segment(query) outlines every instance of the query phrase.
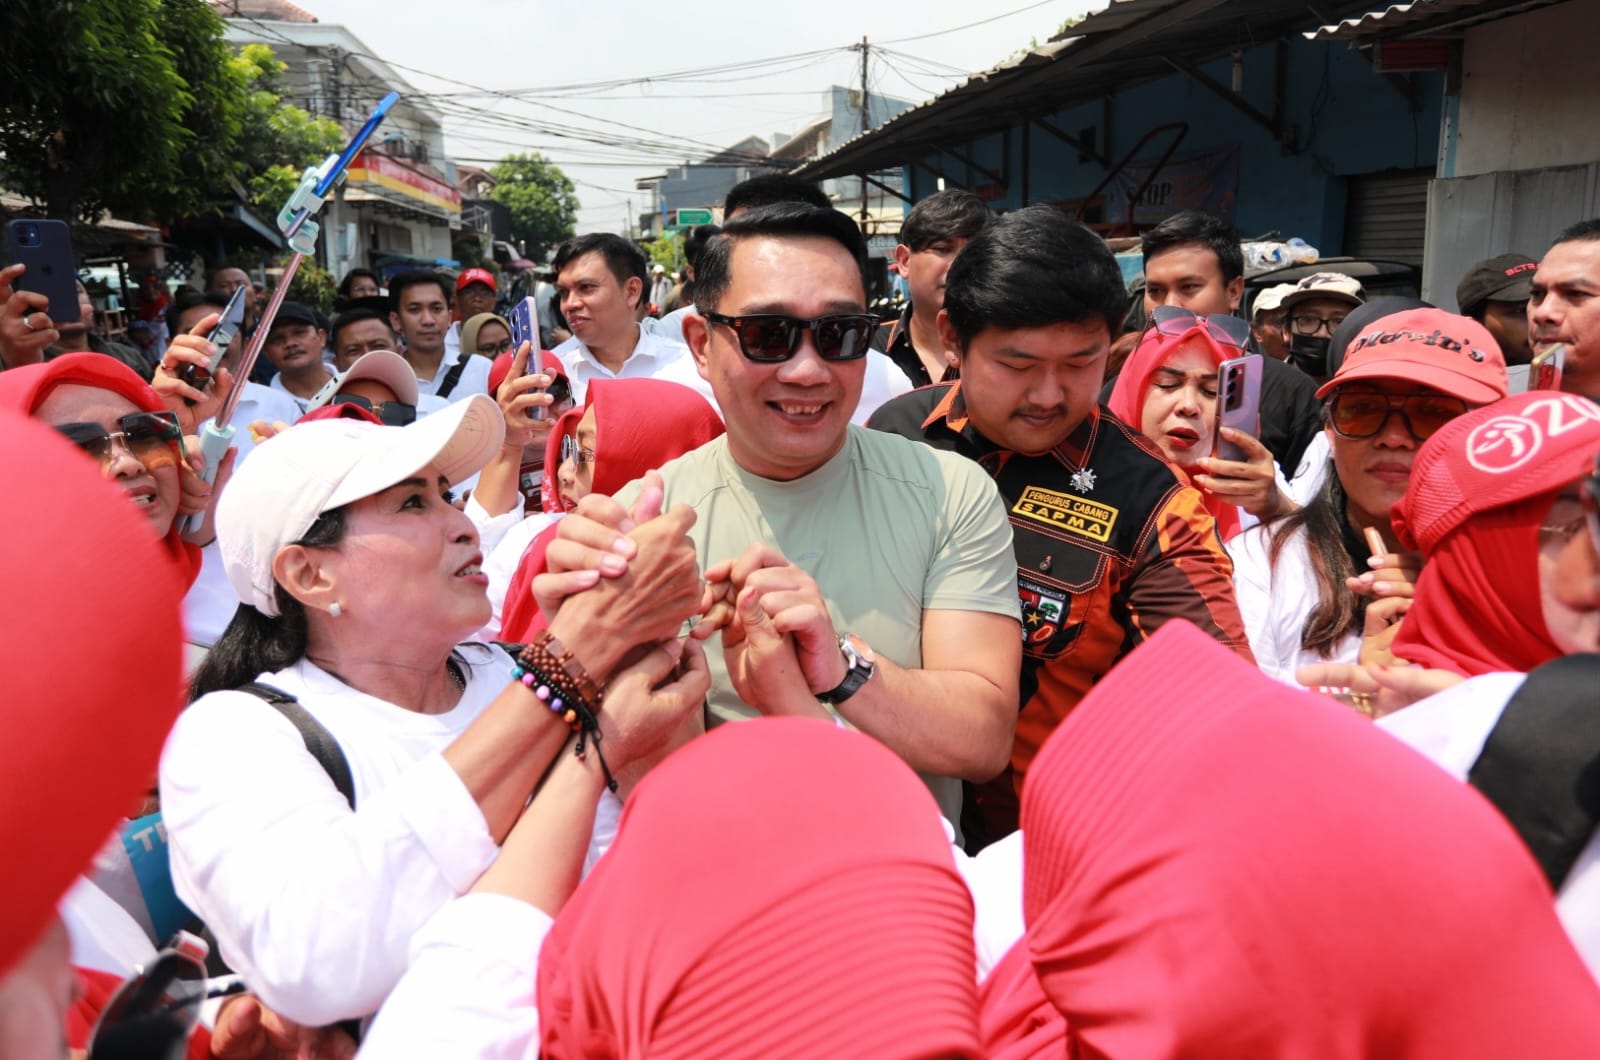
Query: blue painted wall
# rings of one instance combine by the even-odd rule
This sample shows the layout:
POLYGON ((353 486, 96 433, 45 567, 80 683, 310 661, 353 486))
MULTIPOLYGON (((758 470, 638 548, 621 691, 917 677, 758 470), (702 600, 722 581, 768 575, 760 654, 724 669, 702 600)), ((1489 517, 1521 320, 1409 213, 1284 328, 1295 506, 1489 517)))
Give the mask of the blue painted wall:
MULTIPOLYGON (((1443 91, 1442 73, 1414 74, 1416 112, 1402 91, 1342 43, 1311 43, 1297 38, 1286 47, 1285 124, 1296 129, 1300 152, 1288 154, 1268 130, 1181 73, 1115 93, 1108 109, 1101 99, 1059 111, 1049 119, 1066 133, 1095 128, 1096 147, 1115 164, 1151 128, 1179 120, 1191 127, 1173 156, 1175 160, 1232 146, 1239 150, 1238 198, 1234 221, 1247 236, 1273 231, 1306 239, 1328 256, 1342 252, 1348 177, 1388 170, 1432 168, 1436 159, 1443 91)), ((1097 162, 1080 162, 1076 151, 1036 126, 1028 132, 1027 203, 1087 196, 1107 172, 1097 162)), ((978 164, 1003 175, 1004 196, 992 203, 999 211, 1023 206, 1023 130, 1018 126, 963 146, 978 164)), ((1266 115, 1272 116, 1277 48, 1269 45, 1244 51, 1244 98, 1266 115)), ((949 155, 934 155, 924 161, 943 170, 950 186, 976 187, 993 182, 949 155)), ((936 191, 936 176, 920 165, 905 168, 913 199, 936 191)), ((1224 59, 1201 68, 1224 87, 1232 83, 1232 59, 1224 59)), ((1140 153, 1137 160, 1154 162, 1168 141, 1162 137, 1140 153)))

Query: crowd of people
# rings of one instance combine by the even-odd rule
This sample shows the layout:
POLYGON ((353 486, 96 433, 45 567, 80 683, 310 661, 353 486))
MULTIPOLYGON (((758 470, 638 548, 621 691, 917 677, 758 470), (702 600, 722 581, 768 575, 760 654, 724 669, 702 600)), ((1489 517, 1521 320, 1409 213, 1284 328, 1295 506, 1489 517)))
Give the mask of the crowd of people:
POLYGON ((11 635, 0 640, 15 725, 0 774, 11 831, 40 855, 14 873, 0 946, 0 1056, 285 1057, 779 1056, 940 1057, 1591 1057, 1600 1047, 1600 316, 1600 220, 1574 223, 1539 258, 1502 254, 1466 272, 1453 311, 1411 298, 1371 298, 1353 277, 1325 271, 1248 298, 1239 232, 1203 212, 1177 213, 1145 233, 1135 289, 1101 236, 1047 205, 996 215, 967 191, 940 191, 910 209, 894 261, 910 298, 896 321, 869 312, 863 233, 812 184, 768 174, 734 187, 719 225, 695 230, 678 287, 624 237, 597 233, 568 240, 533 289, 539 341, 513 342, 511 294, 490 270, 347 274, 334 318, 291 301, 215 349, 227 288, 176 292, 151 371, 94 343, 0 270, 0 475, 27 505, 0 552, 11 635), (236 443, 208 469, 196 435, 231 426, 236 443))

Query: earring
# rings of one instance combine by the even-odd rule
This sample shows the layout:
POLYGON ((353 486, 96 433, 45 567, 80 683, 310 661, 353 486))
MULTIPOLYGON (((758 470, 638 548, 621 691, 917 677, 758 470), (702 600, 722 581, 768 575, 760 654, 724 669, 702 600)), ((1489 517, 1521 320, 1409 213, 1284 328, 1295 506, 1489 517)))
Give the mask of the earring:
POLYGON ((338 619, 342 614, 342 608, 339 602, 335 601, 330 606, 328 612, 331 618, 338 619))

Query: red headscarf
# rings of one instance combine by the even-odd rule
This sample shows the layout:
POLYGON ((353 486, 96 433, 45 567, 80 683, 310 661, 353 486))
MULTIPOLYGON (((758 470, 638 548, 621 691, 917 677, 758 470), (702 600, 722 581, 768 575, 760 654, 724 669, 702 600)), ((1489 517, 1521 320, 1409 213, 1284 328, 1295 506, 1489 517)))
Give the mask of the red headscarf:
POLYGON ((633 1058, 818 1056, 875 1058, 978 1057, 971 897, 955 868, 936 808, 925 787, 904 763, 874 739, 812 719, 764 718, 716 729, 676 752, 646 776, 626 804, 615 845, 562 911, 540 952, 538 994, 541 1057, 633 1058))
MULTIPOLYGON (((56 431, 9 411, 0 411, 0 450, 11 457, 0 463, 0 493, 19 504, 0 532, 0 582, 5 594, 0 655, 6 735, 0 746, 0 847, 20 855, 4 878, 0 935, 0 977, 33 942, 65 890, 150 782, 164 738, 181 704, 181 591, 140 512, 56 431)), ((128 369, 100 355, 91 355, 126 373, 128 369)))
POLYGON ((1187 623, 1172 621, 1110 673, 1051 736, 1030 770, 1023 796, 1025 942, 1043 991, 1064 1018, 1076 1057, 1384 1057, 1426 1060, 1471 1056, 1589 1057, 1600 1040, 1600 993, 1556 919, 1549 890, 1522 842, 1487 801, 1348 710, 1274 682, 1187 623), (1172 674, 1186 674, 1185 694, 1171 696, 1172 674))
MULTIPOLYGON (((75 384, 107 390, 126 398, 142 411, 163 412, 167 407, 149 384, 125 365, 103 354, 85 352, 65 354, 47 362, 16 368, 0 373, 0 407, 14 410, 31 416, 57 386, 75 384)), ((176 517, 165 539, 167 551, 187 588, 199 574, 201 561, 200 549, 181 540, 181 517, 176 517)))
POLYGON ((1393 510, 1394 528, 1405 547, 1420 550, 1426 561, 1414 597, 1391 647, 1397 656, 1420 665, 1472 676, 1499 671, 1528 672, 1563 655, 1544 623, 1538 563, 1539 527, 1560 490, 1587 472, 1600 445, 1600 407, 1583 397, 1547 391, 1534 391, 1509 397, 1459 416, 1426 441, 1416 457, 1406 494, 1393 510))
MULTIPOLYGON (((1178 348, 1195 339, 1210 355, 1214 366, 1219 366, 1223 361, 1242 355, 1243 351, 1220 344, 1202 325, 1198 324, 1181 334, 1172 336, 1162 334, 1153 328, 1146 332, 1118 375, 1107 403, 1113 414, 1134 429, 1142 432, 1143 410, 1156 372, 1178 348)), ((1239 507, 1219 500, 1206 490, 1200 489, 1206 509, 1215 517, 1220 538, 1226 541, 1240 531, 1239 507)))
MULTIPOLYGON (((719 415, 698 393, 677 383, 651 379, 594 380, 588 388, 585 405, 563 413, 550 433, 546 448, 543 498, 546 511, 562 511, 557 481, 562 439, 572 433, 589 408, 595 409, 595 460, 592 492, 609 497, 630 482, 725 433, 719 415)), ((534 577, 545 570, 545 554, 558 529, 553 525, 538 535, 525 551, 510 584, 502 614, 501 640, 523 642, 545 626, 531 589, 534 577)))

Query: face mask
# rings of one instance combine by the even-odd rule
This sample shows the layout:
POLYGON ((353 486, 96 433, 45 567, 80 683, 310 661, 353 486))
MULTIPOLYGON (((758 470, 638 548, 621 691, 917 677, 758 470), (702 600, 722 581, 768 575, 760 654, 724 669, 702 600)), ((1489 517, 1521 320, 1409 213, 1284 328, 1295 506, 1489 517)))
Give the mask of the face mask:
POLYGON ((1331 339, 1320 335, 1308 336, 1295 334, 1291 336, 1287 361, 1316 379, 1324 379, 1328 377, 1328 352, 1331 339))

